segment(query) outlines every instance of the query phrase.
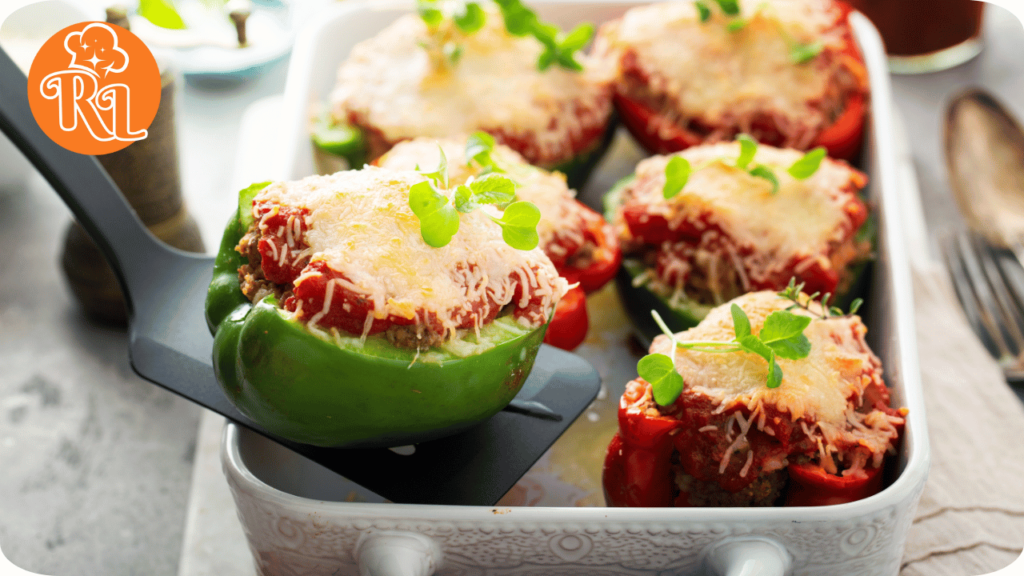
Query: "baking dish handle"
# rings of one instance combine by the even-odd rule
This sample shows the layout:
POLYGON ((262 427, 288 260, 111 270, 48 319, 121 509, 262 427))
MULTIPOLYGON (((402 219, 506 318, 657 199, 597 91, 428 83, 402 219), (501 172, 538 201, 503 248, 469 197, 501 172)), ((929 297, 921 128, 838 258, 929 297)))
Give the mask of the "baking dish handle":
POLYGON ((440 565, 442 558, 442 553, 436 542, 428 537, 411 532, 385 531, 364 534, 357 545, 355 554, 361 576, 431 576, 440 565))
POLYGON ((776 542, 765 538, 750 537, 724 540, 705 552, 705 563, 710 574, 717 576, 784 576, 790 573, 792 562, 791 556, 785 548, 776 542))

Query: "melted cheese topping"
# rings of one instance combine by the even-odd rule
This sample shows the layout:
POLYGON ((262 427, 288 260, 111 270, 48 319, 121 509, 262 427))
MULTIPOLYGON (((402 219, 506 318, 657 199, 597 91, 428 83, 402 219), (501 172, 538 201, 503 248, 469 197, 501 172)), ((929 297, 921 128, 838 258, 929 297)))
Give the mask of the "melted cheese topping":
POLYGON ((374 310, 366 321, 391 315, 413 318, 417 311, 435 312, 442 325, 454 333, 453 313, 488 295, 501 306, 511 303, 518 283, 522 289, 522 303, 537 295, 541 297, 543 317, 547 318, 567 289, 567 282, 560 277, 548 258, 538 249, 527 251, 516 250, 503 241, 500 227, 479 212, 460 214, 460 229, 446 247, 432 248, 422 240, 419 221, 408 205, 408 187, 426 179, 416 172, 367 167, 359 171, 340 172, 330 176, 314 176, 295 182, 272 184, 258 194, 254 203, 267 202, 307 209, 305 239, 312 254, 310 262, 323 261, 332 269, 345 275, 346 280, 338 279, 349 290, 364 295, 373 302, 374 310))
MULTIPOLYGON (((567 187, 565 176, 557 172, 551 172, 531 166, 517 153, 506 146, 496 144, 490 156, 516 184, 516 199, 534 203, 540 211, 541 219, 537 227, 541 247, 546 247, 556 237, 577 236, 579 243, 583 242, 581 224, 583 210, 575 200, 575 191, 567 187)), ((448 161, 448 170, 451 188, 481 174, 481 168, 475 163, 466 163, 464 155, 467 136, 460 136, 440 140, 421 138, 400 143, 378 161, 379 166, 399 170, 413 170, 417 166, 426 170, 433 170, 438 164, 440 159, 438 147, 442 148, 448 161)), ((485 206, 489 210, 496 213, 492 206, 485 206)))
MULTIPOLYGON (((759 427, 764 427, 762 407, 769 405, 791 415, 794 421, 800 419, 809 437, 821 437, 829 446, 841 440, 866 447, 880 458, 891 446, 891 440, 897 438, 894 423, 883 413, 876 411, 865 414, 855 413, 850 400, 858 401, 870 384, 883 386, 881 363, 864 341, 867 329, 858 317, 818 318, 798 308, 794 313, 815 317, 804 333, 812 345, 807 358, 797 360, 777 359, 784 376, 781 385, 773 390, 766 386, 767 364, 763 358, 749 352, 711 353, 679 349, 675 351, 675 365, 689 391, 704 395, 719 403, 721 412, 736 406, 745 406, 750 416, 740 423, 742 429, 759 419, 759 427)), ((729 342, 736 336, 730 309, 731 303, 739 305, 748 316, 753 334, 758 334, 767 316, 774 311, 787 309, 792 303, 770 291, 747 294, 713 310, 698 326, 676 335, 677 340, 692 342, 729 342)), ((666 336, 657 336, 649 351, 672 356, 674 346, 666 336)), ((833 451, 822 446, 822 455, 833 451)))
MULTIPOLYGON (((620 59, 627 51, 635 55, 639 66, 649 77, 648 88, 655 96, 666 96, 682 118, 697 117, 710 126, 740 124, 743 130, 749 131, 749 120, 768 109, 809 127, 822 127, 830 123, 819 103, 828 93, 833 77, 833 59, 820 56, 810 62, 797 65, 790 61, 791 44, 822 42, 826 52, 843 50, 845 26, 836 26, 842 14, 832 0, 739 0, 742 18, 749 22, 740 31, 730 32, 726 25, 732 20, 713 5, 711 19, 703 24, 692 1, 659 2, 629 10, 620 20, 608 23, 602 29, 595 51, 620 59)), ((810 142, 790 143, 802 148, 810 142)))
POLYGON ((389 142, 421 136, 441 137, 478 130, 503 131, 510 134, 534 134, 542 150, 562 150, 570 136, 581 133, 580 116, 595 116, 604 120, 610 113, 609 94, 612 76, 608 68, 582 54, 577 56, 585 70, 575 73, 554 64, 544 71, 537 70, 537 60, 544 48, 533 37, 514 37, 505 31, 503 19, 494 7, 486 7, 486 23, 481 30, 467 36, 453 28, 449 32, 464 50, 456 66, 448 66, 434 61, 421 44, 434 41, 422 19, 414 14, 402 17, 376 36, 357 45, 340 68, 336 87, 331 97, 334 114, 342 119, 354 114, 363 124, 381 131, 389 142))
POLYGON ((771 254, 774 259, 785 261, 789 259, 827 253, 829 243, 843 241, 850 232, 850 218, 846 210, 851 190, 864 183, 862 174, 845 164, 825 158, 816 173, 803 181, 788 175, 787 168, 802 156, 802 152, 760 145, 751 166, 756 163, 771 167, 779 182, 779 191, 773 195, 771 182, 730 165, 739 156, 739 144, 721 143, 690 148, 675 155, 685 157, 694 169, 682 191, 670 200, 664 200, 665 168, 671 156, 655 156, 642 161, 636 169, 637 178, 626 192, 627 202, 643 203, 648 213, 665 216, 673 227, 684 221, 697 222, 703 218, 715 224, 741 246, 751 247, 763 254, 771 254))

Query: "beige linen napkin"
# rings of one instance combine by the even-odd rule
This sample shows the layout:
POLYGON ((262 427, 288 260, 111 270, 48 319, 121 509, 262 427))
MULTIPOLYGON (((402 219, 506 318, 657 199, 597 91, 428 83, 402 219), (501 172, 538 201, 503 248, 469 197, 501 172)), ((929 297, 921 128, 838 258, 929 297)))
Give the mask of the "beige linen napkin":
POLYGON ((958 576, 987 574, 1006 567, 1019 556, 1024 545, 1024 407, 1005 382, 999 368, 967 324, 944 269, 936 265, 914 270, 917 333, 931 449, 931 471, 907 543, 901 576, 958 576))

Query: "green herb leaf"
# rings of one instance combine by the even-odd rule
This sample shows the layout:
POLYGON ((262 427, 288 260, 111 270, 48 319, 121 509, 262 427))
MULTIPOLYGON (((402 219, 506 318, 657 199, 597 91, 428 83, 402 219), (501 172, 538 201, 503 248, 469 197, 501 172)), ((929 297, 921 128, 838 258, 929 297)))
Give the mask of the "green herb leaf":
POLYGON ((737 339, 751 335, 751 326, 749 320, 743 309, 733 302, 730 309, 734 322, 734 331, 737 339))
POLYGON ((478 208, 480 206, 475 202, 473 200, 473 193, 466 185, 461 185, 456 188, 452 201, 457 211, 463 213, 469 213, 478 208))
POLYGON ((723 12, 724 13, 731 16, 739 15, 740 9, 737 0, 715 0, 723 12))
POLYGON ((777 194, 779 190, 779 182, 773 171, 768 167, 762 164, 758 164, 748 171, 753 176, 768 180, 772 185, 771 195, 777 194))
POLYGON ((682 191, 688 181, 691 171, 691 166, 688 160, 680 156, 673 156, 666 165, 665 172, 666 181, 663 187, 663 198, 670 199, 682 191))
POLYGON ((782 370, 774 358, 769 363, 769 369, 767 377, 766 387, 770 389, 778 388, 781 384, 783 376, 782 370))
POLYGON ((443 150, 439 145, 440 160, 438 169, 432 172, 426 172, 420 171, 421 174, 433 180, 443 188, 447 189, 449 185, 448 168, 447 160, 443 150))
POLYGON ((137 12, 141 16, 149 21, 156 26, 167 29, 174 29, 178 30, 187 28, 185 23, 170 1, 166 0, 140 0, 137 12))
POLYGON ((726 29, 730 32, 736 32, 746 27, 750 20, 739 18, 735 18, 728 22, 726 29))
POLYGON ((543 71, 550 67, 550 65, 554 63, 556 58, 555 50, 551 48, 547 48, 538 58, 537 66, 538 70, 543 71))
POLYGON ((498 174, 491 173, 484 176, 469 183, 469 186, 473 193, 475 201, 482 204, 505 204, 511 202, 515 199, 515 183, 508 177, 498 174))
POLYGON ((805 358, 809 355, 811 348, 811 344, 805 335, 801 334, 797 336, 789 339, 772 342, 767 344, 776 354, 779 357, 792 360, 796 360, 805 358))
POLYGON ((561 39, 559 46, 562 51, 573 52, 582 49, 590 40, 594 33, 594 26, 589 21, 576 26, 575 28, 561 39))
POLYGON ((863 301, 860 297, 851 302, 849 310, 850 315, 856 314, 862 305, 863 301))
POLYGON ((456 65, 461 58, 463 51, 463 47, 457 43, 451 42, 446 42, 442 48, 442 52, 447 62, 452 66, 456 65))
POLYGON ((501 10, 506 29, 511 34, 515 36, 524 36, 531 33, 535 24, 537 23, 537 17, 534 12, 522 4, 520 0, 495 0, 501 10))
POLYGON ((421 225, 421 235, 426 243, 432 247, 439 248, 447 245, 458 231, 459 227, 459 218, 455 208, 451 206, 447 197, 435 188, 432 181, 428 180, 414 185, 410 187, 409 204, 414 214, 419 218, 421 225))
POLYGON ((706 22, 711 18, 711 12, 709 6, 702 0, 698 0, 695 2, 695 6, 697 9, 698 13, 701 23, 706 22))
POLYGON ((254 183, 238 192, 238 216, 244 230, 246 230, 253 224, 254 220, 252 213, 252 206, 255 196, 265 188, 274 182, 267 180, 266 182, 254 183))
POLYGON ((784 311, 774 311, 766 318, 761 331, 758 336, 761 341, 767 344, 778 341, 786 340, 801 336, 803 332, 809 325, 812 319, 807 316, 799 315, 784 311))
POLYGON ((795 64, 802 64, 808 62, 816 57, 824 48, 823 42, 816 41, 809 44, 795 44, 790 47, 789 60, 795 64))
POLYGON ((484 167, 493 166, 493 161, 490 156, 495 144, 494 138, 486 132, 479 131, 472 134, 467 140, 465 151, 465 155, 467 164, 473 161, 484 167))
POLYGON ((825 157, 827 152, 824 147, 816 147, 805 154, 788 168, 788 173, 795 178, 801 180, 805 179, 813 175, 819 168, 822 161, 825 157))
POLYGON ((651 354, 641 358, 637 365, 637 371, 639 376, 651 384, 654 399, 656 403, 662 406, 667 406, 673 404, 682 392, 684 385, 684 379, 675 369, 674 363, 669 356, 662 354, 651 354))
POLYGON ((774 358, 774 351, 768 345, 764 343, 756 336, 748 334, 744 336, 736 338, 736 341, 744 351, 757 354, 770 363, 774 358))
POLYGON ((474 2, 470 2, 465 4, 461 11, 455 14, 454 19, 455 24, 463 33, 468 34, 474 33, 482 28, 485 22, 485 13, 478 3, 474 2))
POLYGON ((433 28, 439 25, 442 21, 444 16, 441 10, 437 7, 438 3, 434 0, 417 0, 417 11, 424 22, 428 27, 433 28))
POLYGON ((757 141, 747 134, 739 134, 736 139, 740 145, 740 154, 736 161, 736 166, 742 169, 745 169, 753 159, 757 151, 758 145, 757 141))
POLYGON ((540 211, 532 202, 518 201, 511 204, 505 209, 501 219, 491 218, 497 223, 502 226, 503 238, 508 245, 520 250, 530 250, 536 248, 539 243, 539 238, 536 227, 540 219, 540 211))

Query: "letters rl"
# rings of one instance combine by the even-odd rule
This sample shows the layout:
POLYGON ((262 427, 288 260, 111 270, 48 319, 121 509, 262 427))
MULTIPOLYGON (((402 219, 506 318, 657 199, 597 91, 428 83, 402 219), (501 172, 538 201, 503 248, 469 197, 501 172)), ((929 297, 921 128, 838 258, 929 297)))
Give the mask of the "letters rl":
POLYGON ((130 91, 127 85, 119 83, 100 87, 96 75, 90 71, 74 69, 52 72, 44 78, 40 86, 41 95, 48 100, 57 100, 60 127, 62 131, 69 132, 76 130, 81 119, 94 139, 105 142, 113 140, 124 141, 140 140, 147 137, 147 130, 133 131, 130 126, 130 91))

